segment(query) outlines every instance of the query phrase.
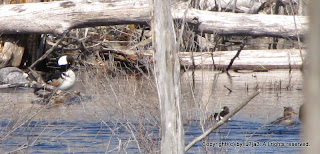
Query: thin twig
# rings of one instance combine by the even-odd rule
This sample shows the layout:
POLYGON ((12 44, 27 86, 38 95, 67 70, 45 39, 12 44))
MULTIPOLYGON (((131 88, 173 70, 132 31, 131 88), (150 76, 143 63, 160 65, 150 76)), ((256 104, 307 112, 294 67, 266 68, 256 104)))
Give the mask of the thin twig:
POLYGON ((244 47, 245 45, 245 43, 242 43, 242 44, 237 52, 237 53, 231 60, 228 66, 225 71, 228 72, 228 71, 231 67, 234 61, 238 56, 239 58, 240 53, 244 47))
POLYGON ((29 68, 30 69, 31 69, 41 61, 45 59, 52 51, 54 51, 55 48, 59 45, 69 32, 70 30, 64 33, 63 37, 60 38, 50 49, 45 52, 45 54, 44 54, 32 64, 29 68))
POLYGON ((228 114, 222 119, 213 125, 206 131, 203 134, 196 138, 190 143, 185 147, 185 152, 186 152, 194 145, 198 142, 203 139, 207 136, 214 130, 221 126, 223 124, 234 115, 239 111, 255 97, 261 92, 259 90, 257 91, 249 97, 231 112, 228 114))
POLYGON ((228 87, 225 85, 224 86, 228 91, 229 89, 229 94, 233 91, 228 87))
POLYGON ((36 78, 37 82, 41 82, 44 83, 43 79, 41 78, 37 72, 32 69, 39 63, 39 62, 43 60, 47 57, 48 57, 49 54, 53 52, 66 36, 70 31, 69 29, 68 31, 66 31, 60 39, 48 50, 38 59, 29 67, 28 68, 30 72, 30 76, 34 76, 32 77, 36 78))

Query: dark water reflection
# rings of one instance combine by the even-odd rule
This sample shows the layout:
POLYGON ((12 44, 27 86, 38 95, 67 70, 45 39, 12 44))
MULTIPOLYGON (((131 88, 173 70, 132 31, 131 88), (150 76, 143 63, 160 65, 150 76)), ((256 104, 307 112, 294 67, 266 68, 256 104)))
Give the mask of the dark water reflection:
MULTIPOLYGON (((131 134, 120 124, 108 123, 107 126, 102 123, 92 123, 85 121, 68 122, 64 121, 50 123, 43 121, 33 121, 15 131, 9 139, 2 141, 1 145, 2 151, 10 151, 30 146, 27 151, 22 151, 29 153, 89 153, 121 152, 139 152, 135 142, 131 139, 131 134), (117 146, 121 144, 126 147, 118 152, 117 146)), ((288 126, 280 125, 271 125, 267 126, 262 123, 233 120, 225 124, 213 133, 211 133, 205 142, 200 142, 188 152, 193 153, 204 152, 203 145, 207 146, 209 152, 236 153, 300 153, 301 147, 288 145, 291 143, 303 143, 300 139, 301 124, 288 126)), ((202 134, 201 129, 196 121, 190 125, 185 125, 185 133, 186 143, 188 143, 196 137, 202 134)), ((1 132, 5 132, 5 128, 9 123, 4 121, 1 124, 1 132)), ((158 130, 154 127, 153 132, 157 134, 158 130)), ((159 140, 159 138, 154 140, 159 140)))
MULTIPOLYGON (((300 153, 302 149, 301 146, 291 146, 291 143, 304 143, 301 139, 302 124, 298 122, 297 124, 289 126, 277 125, 269 125, 269 123, 282 115, 284 106, 292 106, 296 112, 303 101, 302 86, 302 75, 297 71, 292 75, 288 75, 288 71, 284 70, 271 73, 250 73, 244 74, 232 73, 232 79, 231 80, 224 74, 217 75, 211 71, 197 71, 195 80, 197 85, 194 90, 195 94, 194 98, 190 97, 190 85, 189 73, 185 73, 182 77, 183 89, 182 88, 183 102, 183 117, 189 122, 184 122, 185 138, 185 143, 188 144, 195 138, 202 134, 202 123, 211 113, 218 112, 222 106, 227 105, 232 110, 243 100, 255 90, 254 86, 259 85, 263 92, 232 118, 230 122, 226 123, 210 134, 206 139, 205 144, 209 153, 300 153), (275 91, 274 87, 279 85, 280 81, 283 87, 289 85, 290 88, 275 91), (230 87, 233 91, 231 94, 224 86, 230 87)), ((141 122, 133 120, 128 125, 128 121, 117 119, 116 122, 111 120, 102 118, 98 120, 87 119, 86 114, 97 111, 96 117, 105 110, 100 111, 90 104, 95 110, 90 110, 82 104, 78 104, 71 107, 68 111, 68 116, 51 120, 33 120, 24 124, 8 136, 4 136, 14 128, 12 121, 7 119, 11 115, 3 114, 7 112, 1 110, 0 132, 1 138, 0 153, 10 152, 25 153, 141 153, 145 153, 156 152, 157 148, 146 152, 139 143, 143 142, 143 138, 139 138, 139 134, 145 134, 152 138, 152 143, 155 147, 159 147, 160 138, 159 133, 159 127, 147 123, 143 123, 143 127, 148 129, 141 129, 141 122), (86 115, 81 113, 84 107, 86 115), (75 117, 76 120, 70 120, 75 117)), ((199 142, 187 153, 205 153, 204 142, 199 142)), ((206 121, 203 125, 204 130, 214 123, 206 121)), ((46 112, 56 112, 62 110, 62 107, 49 110, 46 112)), ((298 121, 297 117, 293 117, 298 121)))
MULTIPOLYGON (((29 150, 21 150, 28 153, 95 153, 118 152, 127 152, 125 151, 140 152, 137 148, 136 143, 132 138, 131 134, 123 127, 121 123, 94 123, 86 121, 79 121, 69 122, 65 121, 53 122, 50 123, 45 121, 33 121, 28 124, 18 129, 6 140, 2 141, 1 145, 2 151, 14 151, 20 149, 26 148, 29 150), (117 148, 120 144, 124 148, 117 148)), ((5 132, 5 128, 9 122, 2 121, 1 126, 1 132, 5 132)), ((154 130, 155 135, 159 133, 155 128, 154 130)))
MULTIPOLYGON (((194 147, 191 149, 191 153, 204 152, 203 147, 205 145, 210 153, 216 152, 221 153, 301 153, 301 147, 297 146, 293 146, 290 144, 297 143, 303 143, 300 139, 301 124, 291 125, 292 126, 276 125, 265 125, 261 123, 234 120, 231 122, 229 122, 220 127, 219 129, 210 134, 206 141, 197 144, 198 148, 194 147)), ((191 140, 195 137, 201 135, 199 134, 196 135, 192 133, 197 129, 192 129, 186 132, 186 138, 191 140)))

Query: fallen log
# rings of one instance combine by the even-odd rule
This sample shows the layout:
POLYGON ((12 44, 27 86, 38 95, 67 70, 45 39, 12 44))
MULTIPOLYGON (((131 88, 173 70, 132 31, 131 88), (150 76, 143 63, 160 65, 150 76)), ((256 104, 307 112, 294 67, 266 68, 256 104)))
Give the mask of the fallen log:
MULTIPOLYGON (((284 37, 296 39, 298 37, 303 38, 305 33, 307 32, 308 20, 306 16, 299 16, 277 15, 249 14, 234 13, 222 12, 216 12, 204 11, 193 9, 189 9, 186 15, 186 19, 187 23, 194 25, 194 31, 204 33, 210 33, 222 35, 253 36, 261 36, 280 37, 284 37)), ((175 19, 182 18, 184 14, 183 9, 179 9, 174 11, 174 15, 175 19)))
POLYGON ((52 86, 47 84, 43 84, 35 82, 22 82, 20 83, 6 84, 2 84, 0 85, 0 89, 15 88, 21 87, 24 88, 30 88, 45 89, 49 91, 52 91, 56 88, 52 86))
MULTIPOLYGON (((92 26, 126 24, 147 24, 150 20, 150 9, 148 1, 144 0, 140 1, 130 0, 115 1, 98 2, 84 1, 79 2, 71 1, 59 1, 44 3, 34 3, 7 5, 0 5, 0 32, 3 34, 40 33, 52 33, 61 34, 70 29, 92 26)), ((308 20, 306 16, 265 15, 241 14, 204 11, 189 8, 186 12, 187 3, 180 3, 173 7, 172 13, 175 20, 182 20, 185 16, 187 24, 192 25, 194 31, 198 32, 211 33, 222 35, 240 35, 286 37, 294 38, 301 37, 307 32, 308 20)))
MULTIPOLYGON (((296 49, 283 49, 281 50, 242 50, 238 58, 235 59, 231 68, 234 69, 261 70, 276 69, 286 69, 293 68, 297 69, 301 67, 302 61, 301 54, 304 58, 306 53, 303 49, 300 55, 300 50, 296 49)), ((192 52, 184 52, 180 53, 181 65, 188 67, 203 68, 213 68, 214 65, 218 68, 222 69, 227 67, 231 59, 236 55, 237 51, 219 51, 213 53, 214 64, 212 59, 211 52, 193 52, 194 66, 192 60, 192 52)))
MULTIPOLYGON (((259 70, 278 69, 296 69, 301 68, 302 64, 302 59, 305 58, 306 53, 305 50, 293 49, 279 49, 277 50, 242 50, 238 58, 234 59, 231 69, 259 70)), ((212 68, 214 67, 222 69, 226 68, 237 53, 237 51, 217 51, 215 52, 179 52, 180 64, 185 67, 188 68, 192 67, 197 68, 212 68), (212 59, 212 54, 213 54, 214 63, 212 59), (194 59, 194 64, 192 63, 194 59)), ((150 59, 146 62, 152 62, 152 50, 137 54, 135 50, 125 49, 127 50, 116 50, 106 49, 102 48, 104 52, 108 51, 109 52, 124 56, 121 60, 129 62, 138 62, 134 61, 142 57, 145 57, 145 59, 150 59)))

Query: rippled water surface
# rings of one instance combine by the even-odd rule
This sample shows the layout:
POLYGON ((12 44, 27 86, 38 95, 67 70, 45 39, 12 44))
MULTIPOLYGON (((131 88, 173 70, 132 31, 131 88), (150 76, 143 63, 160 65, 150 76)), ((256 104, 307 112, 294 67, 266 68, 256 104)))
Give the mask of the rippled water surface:
MULTIPOLYGON (((228 75, 206 70, 195 71, 194 79, 191 72, 187 72, 182 75, 183 114, 185 135, 185 144, 189 143, 196 137, 200 136, 204 130, 210 127, 213 123, 205 120, 210 114, 220 111, 221 107, 227 105, 232 110, 257 89, 261 89, 261 93, 250 102, 229 121, 210 134, 206 141, 201 141, 191 148, 188 153, 204 153, 206 148, 211 153, 301 153, 301 146, 291 146, 306 143, 301 140, 302 125, 296 116, 293 117, 298 123, 290 126, 278 125, 270 125, 270 122, 283 115, 283 107, 292 107, 297 113, 299 106, 303 103, 302 76, 299 71, 277 70, 277 71, 255 73, 249 72, 238 73, 232 72, 228 75)), ((61 106, 44 108, 40 105, 36 105, 29 103, 36 98, 29 90, 11 90, 1 92, 0 127, 1 142, 0 153, 10 152, 27 153, 128 153, 140 152, 144 153, 155 152, 160 145, 159 127, 152 124, 161 121, 156 112, 154 117, 144 117, 140 120, 132 117, 130 112, 123 113, 122 118, 114 118, 116 111, 108 110, 111 106, 100 106, 99 101, 95 100, 68 106, 61 106), (144 140, 141 134, 151 138, 152 143, 142 144, 144 140), (154 148, 145 150, 144 144, 154 148), (157 120, 152 122, 151 118, 157 120)), ((157 95, 148 97, 149 103, 158 103, 153 101, 157 95)), ((91 93, 87 93, 92 97, 96 97, 91 93)), ((144 112, 150 112, 146 108, 144 112)), ((84 89, 80 86, 75 88, 84 89)), ((133 99, 128 96, 128 100, 133 99)))

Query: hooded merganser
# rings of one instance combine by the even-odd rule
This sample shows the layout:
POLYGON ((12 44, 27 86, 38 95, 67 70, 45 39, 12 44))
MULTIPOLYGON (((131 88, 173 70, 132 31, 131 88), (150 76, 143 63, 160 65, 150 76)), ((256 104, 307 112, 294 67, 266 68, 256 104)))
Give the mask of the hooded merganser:
POLYGON ((292 117, 293 114, 297 114, 293 111, 293 108, 291 107, 284 107, 284 112, 283 117, 281 117, 276 120, 270 123, 273 124, 279 124, 288 125, 292 125, 296 123, 296 122, 292 117))
POLYGON ((61 90, 68 90, 72 88, 75 82, 75 73, 72 71, 71 66, 72 65, 74 60, 73 60, 72 56, 68 55, 64 55, 59 58, 57 62, 56 62, 58 67, 54 67, 54 72, 46 73, 48 74, 43 76, 43 77, 46 83, 50 85, 54 86, 61 90))
POLYGON ((226 106, 224 106, 221 111, 220 113, 214 113, 214 115, 211 115, 209 118, 210 121, 214 121, 214 120, 218 121, 222 119, 222 118, 228 114, 229 114, 229 108, 226 106))
MULTIPOLYGON (((57 62, 57 66, 61 66, 57 68, 52 68, 53 71, 48 72, 42 75, 42 77, 45 83, 52 86, 57 87, 57 89, 65 91, 70 89, 74 86, 76 78, 76 76, 72 69, 70 65, 72 64, 73 60, 74 59, 70 56, 61 56, 57 62)), ((36 95, 45 97, 51 93, 43 92, 41 92, 45 95, 43 95, 40 93, 39 92, 40 89, 35 89, 35 93, 36 95)))

